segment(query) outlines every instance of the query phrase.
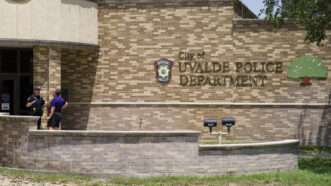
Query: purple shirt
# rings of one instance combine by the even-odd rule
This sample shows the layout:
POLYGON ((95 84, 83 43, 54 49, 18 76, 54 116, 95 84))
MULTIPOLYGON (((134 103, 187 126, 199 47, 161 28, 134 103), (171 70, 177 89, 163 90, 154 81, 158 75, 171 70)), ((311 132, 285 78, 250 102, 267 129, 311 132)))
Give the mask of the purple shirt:
POLYGON ((62 107, 65 105, 65 101, 61 96, 57 96, 53 98, 51 102, 51 107, 55 107, 55 112, 60 112, 62 111, 62 107))

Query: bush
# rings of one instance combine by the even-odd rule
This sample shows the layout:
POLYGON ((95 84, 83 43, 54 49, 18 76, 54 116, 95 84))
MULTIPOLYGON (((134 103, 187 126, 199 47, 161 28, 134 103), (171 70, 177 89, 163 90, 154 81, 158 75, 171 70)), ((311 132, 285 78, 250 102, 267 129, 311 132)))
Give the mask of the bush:
POLYGON ((306 170, 311 171, 317 173, 331 173, 331 158, 303 158, 299 160, 299 168, 302 170, 306 170))

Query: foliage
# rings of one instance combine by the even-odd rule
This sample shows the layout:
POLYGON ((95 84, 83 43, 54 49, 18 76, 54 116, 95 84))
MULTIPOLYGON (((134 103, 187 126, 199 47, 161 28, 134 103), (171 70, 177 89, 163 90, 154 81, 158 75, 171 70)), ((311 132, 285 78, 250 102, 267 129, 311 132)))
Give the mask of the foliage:
POLYGON ((74 174, 62 173, 44 173, 32 171, 27 171, 23 170, 6 168, 0 167, 0 175, 5 176, 11 177, 19 179, 25 179, 29 180, 33 182, 40 183, 48 182, 53 183, 65 183, 74 182, 78 184, 80 184, 90 182, 94 179, 93 178, 89 176, 82 176, 74 174))
POLYGON ((308 170, 314 172, 314 173, 323 174, 331 174, 331 158, 301 158, 299 162, 300 169, 304 170, 308 170))
POLYGON ((317 152, 319 153, 324 152, 331 153, 331 147, 327 147, 311 146, 304 146, 300 147, 301 152, 302 151, 309 152, 317 152))
POLYGON ((304 26, 306 31, 306 37, 305 39, 311 42, 315 42, 319 45, 327 36, 326 31, 330 25, 331 21, 331 0, 263 0, 265 7, 261 10, 261 14, 265 14, 265 20, 273 22, 277 26, 281 26, 286 20, 290 20, 296 23, 304 26))

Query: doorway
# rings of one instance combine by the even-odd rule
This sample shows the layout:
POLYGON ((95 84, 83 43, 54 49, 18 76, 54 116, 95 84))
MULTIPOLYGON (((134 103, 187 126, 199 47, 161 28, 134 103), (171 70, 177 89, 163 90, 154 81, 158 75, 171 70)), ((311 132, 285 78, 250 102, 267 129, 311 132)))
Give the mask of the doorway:
POLYGON ((33 53, 32 49, 3 48, 0 48, 0 112, 6 112, 11 114, 20 115, 25 115, 29 114, 29 110, 25 106, 27 97, 32 94, 33 88, 33 53))
POLYGON ((11 114, 13 114, 15 113, 14 108, 16 108, 14 105, 13 98, 16 96, 14 96, 16 84, 16 81, 13 79, 0 79, 0 92, 1 104, 0 111, 3 112, 7 112, 11 114))

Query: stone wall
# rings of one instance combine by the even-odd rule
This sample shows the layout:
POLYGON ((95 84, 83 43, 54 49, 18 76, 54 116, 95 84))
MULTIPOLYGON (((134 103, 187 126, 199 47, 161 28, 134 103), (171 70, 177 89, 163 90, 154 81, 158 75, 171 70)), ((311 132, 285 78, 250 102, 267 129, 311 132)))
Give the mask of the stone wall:
POLYGON ((20 163, 20 159, 23 153, 27 151, 27 144, 29 137, 29 129, 36 129, 37 125, 37 117, 27 116, 0 116, 0 166, 17 167, 20 163))
MULTIPOLYGON (((45 100, 48 104, 53 97, 53 92, 57 88, 61 88, 62 80, 62 73, 61 66, 62 60, 62 49, 58 47, 36 46, 33 49, 34 58, 33 59, 33 83, 34 87, 41 87, 41 95, 45 100)), ((46 129, 47 118, 46 105, 45 103, 44 109, 45 111, 42 117, 42 126, 46 129)))
POLYGON ((97 73, 101 72, 97 72, 98 62, 97 63, 98 55, 98 49, 62 49, 62 54, 61 58, 62 64, 62 69, 61 74, 62 78, 61 85, 64 90, 68 90, 68 98, 70 102, 84 102, 88 103, 92 102, 93 90, 101 88, 95 86, 95 81, 97 73))
POLYGON ((283 62, 283 73, 271 75, 271 81, 267 82, 267 86, 259 89, 245 88, 237 88, 233 90, 234 94, 231 101, 242 102, 260 102, 301 103, 321 103, 328 104, 330 97, 331 80, 330 79, 331 74, 328 75, 328 79, 324 80, 315 80, 312 82, 312 86, 300 86, 300 82, 292 80, 287 77, 287 66, 296 58, 305 55, 314 55, 320 57, 324 62, 324 64, 330 71, 331 67, 330 42, 326 40, 320 48, 314 44, 310 44, 304 41, 305 33, 300 27, 290 24, 286 25, 281 29, 274 29, 271 24, 268 24, 261 20, 238 20, 234 20, 233 34, 234 48, 236 49, 234 55, 234 62, 283 62))
MULTIPOLYGON (((69 129, 112 130, 135 130, 141 126, 145 130, 165 130, 188 129, 203 131, 202 122, 204 118, 214 118, 219 119, 225 116, 235 116, 237 123, 233 131, 234 137, 241 139, 266 140, 278 140, 297 137, 301 139, 302 144, 317 145, 331 145, 330 107, 330 77, 326 80, 313 80, 312 86, 302 87, 299 82, 287 79, 287 66, 294 58, 307 54, 319 56, 327 67, 331 68, 330 42, 326 41, 319 47, 304 41, 304 31, 298 26, 289 24, 278 30, 263 21, 235 19, 232 1, 224 0, 194 1, 182 0, 178 1, 168 0, 158 2, 150 0, 142 1, 129 0, 124 2, 117 0, 99 0, 99 51, 66 49, 62 50, 62 87, 69 92, 70 106, 65 115, 64 128, 69 129), (283 67, 281 73, 264 73, 268 78, 263 87, 213 86, 180 86, 179 64, 183 62, 178 56, 181 51, 194 53, 204 51, 208 61, 229 62, 232 66, 237 62, 264 63, 281 63, 283 67), (163 57, 175 61, 172 73, 172 79, 168 85, 159 84, 155 78, 154 61, 163 57)), ((243 75, 235 72, 230 75, 243 75)))
MULTIPOLYGON (((232 128, 231 133, 232 138, 238 140, 261 141, 280 140, 292 138, 299 138, 302 145, 314 145, 327 146, 331 144, 330 131, 330 107, 312 106, 308 107, 304 106, 244 106, 232 105, 210 106, 192 106, 188 105, 162 106, 163 105, 156 106, 108 105, 104 106, 100 105, 71 105, 69 110, 66 114, 68 117, 63 126, 70 129, 105 130, 185 130, 189 129, 207 132, 203 125, 204 118, 214 118, 219 120, 223 117, 228 116, 233 116, 236 120, 236 125, 232 128), (78 124, 73 127, 71 123, 78 124), (74 117, 70 114, 74 112, 74 117)), ((227 131, 224 128, 220 130, 227 131)))
POLYGON ((68 172, 97 175, 128 176, 178 176, 182 175, 187 176, 198 175, 202 176, 251 173, 296 169, 297 168, 298 154, 298 140, 290 140, 278 142, 256 144, 228 145, 221 145, 211 146, 209 145, 199 146, 198 142, 199 138, 199 132, 189 131, 109 131, 39 131, 33 130, 27 133, 23 132, 16 133, 22 136, 19 143, 14 139, 8 144, 6 148, 13 148, 16 143, 15 154, 15 161, 6 162, 6 156, 2 157, 0 163, 5 166, 45 171, 53 171, 68 172), (21 141, 24 137, 25 141, 21 141))
MULTIPOLYGON (((301 87, 300 82, 287 79, 287 66, 295 58, 307 54, 311 54, 321 57, 327 67, 331 68, 330 62, 331 58, 329 44, 319 47, 304 41, 304 31, 296 26, 286 25, 284 29, 276 30, 264 22, 256 20, 241 20, 234 19, 232 1, 224 0, 203 1, 199 0, 193 1, 183 0, 179 1, 165 0, 165 5, 152 0, 140 1, 131 0, 124 2, 115 0, 99 3, 99 40, 100 48, 93 94, 92 102, 133 101, 154 101, 167 102, 171 101, 192 102, 212 101, 225 102, 251 102, 268 103, 272 102, 301 103, 328 103, 330 84, 329 80, 322 80, 314 81, 312 87, 301 87), (280 73, 261 73, 268 77, 264 87, 246 87, 230 86, 226 87, 212 86, 184 86, 179 85, 180 79, 179 64, 187 61, 179 58, 179 52, 195 53, 204 51, 206 62, 229 62, 231 67, 238 62, 247 63, 280 62, 283 67, 280 73), (166 85, 159 84, 155 78, 154 61, 164 57, 175 62, 172 72, 172 81, 166 85)), ((231 75, 243 75, 246 73, 230 71, 231 75)), ((74 101, 81 102, 80 98, 74 101)))
POLYGON ((183 88, 179 85, 178 56, 179 52, 184 51, 197 52, 203 50, 208 54, 211 61, 218 61, 221 59, 225 61, 232 61, 234 52, 232 36, 232 30, 233 8, 231 0, 181 0, 177 1, 173 0, 157 1, 152 0, 140 1, 130 0, 125 2, 118 0, 106 1, 99 2, 99 43, 100 49, 96 77, 95 82, 94 97, 93 101, 188 101, 217 100, 223 100, 233 91, 214 88, 188 87, 183 88), (154 61, 163 57, 175 62, 173 69, 171 83, 165 86, 160 85, 156 80, 155 76, 154 61))
POLYGON ((41 89, 41 95, 46 99, 44 100, 48 101, 53 98, 52 97, 52 91, 53 91, 57 88, 61 88, 61 82, 62 84, 61 77, 61 65, 62 58, 61 55, 61 48, 55 47, 53 47, 35 46, 33 49, 34 55, 33 78, 34 76, 33 81, 34 86, 42 88, 41 89))

